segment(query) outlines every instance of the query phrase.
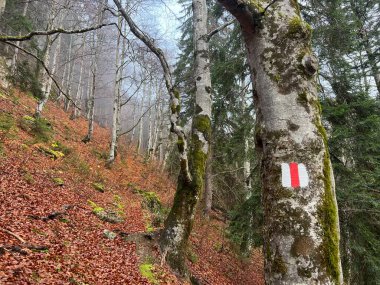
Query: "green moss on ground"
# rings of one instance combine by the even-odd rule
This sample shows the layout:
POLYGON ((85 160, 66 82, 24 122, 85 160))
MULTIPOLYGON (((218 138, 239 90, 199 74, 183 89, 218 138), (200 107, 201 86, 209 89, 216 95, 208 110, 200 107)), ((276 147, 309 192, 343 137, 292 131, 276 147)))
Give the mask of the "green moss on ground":
POLYGON ((144 263, 140 265, 139 268, 141 275, 147 279, 150 283, 155 285, 158 284, 159 284, 159 282, 155 275, 154 270, 154 265, 150 263, 144 263))
POLYGON ((94 182, 92 184, 93 188, 99 192, 104 193, 105 191, 105 187, 102 183, 94 182))

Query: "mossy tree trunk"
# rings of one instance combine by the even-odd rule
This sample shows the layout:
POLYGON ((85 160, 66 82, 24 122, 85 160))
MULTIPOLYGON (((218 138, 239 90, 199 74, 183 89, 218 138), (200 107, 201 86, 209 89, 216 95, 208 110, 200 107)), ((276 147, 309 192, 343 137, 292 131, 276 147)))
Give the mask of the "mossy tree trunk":
POLYGON ((326 134, 321 123, 320 107, 318 102, 316 82, 317 62, 312 54, 310 45, 311 29, 301 18, 298 3, 293 0, 271 1, 233 0, 219 0, 240 22, 247 50, 248 58, 255 90, 254 97, 257 115, 256 140, 257 147, 262 153, 261 165, 264 214, 264 233, 265 279, 267 284, 342 284, 342 274, 339 251, 339 224, 333 177, 327 144, 326 134), (282 167, 293 163, 304 164, 308 177, 308 183, 298 188, 296 181, 291 188, 282 181, 282 176, 286 176, 285 167, 282 173, 282 167))
MULTIPOLYGON (((195 95, 195 113, 193 117, 191 136, 189 161, 191 176, 191 180, 187 179, 186 175, 181 172, 178 179, 177 190, 175 195, 173 207, 165 223, 160 242, 161 250, 163 251, 167 261, 173 269, 182 275, 186 276, 187 274, 185 263, 187 244, 192 228, 197 204, 200 198, 204 185, 205 168, 210 146, 211 126, 211 79, 209 65, 209 55, 207 35, 207 8, 205 0, 193 0, 194 46, 195 44, 195 61, 194 78, 196 86, 195 95)), ((181 149, 181 140, 177 144, 181 149)))

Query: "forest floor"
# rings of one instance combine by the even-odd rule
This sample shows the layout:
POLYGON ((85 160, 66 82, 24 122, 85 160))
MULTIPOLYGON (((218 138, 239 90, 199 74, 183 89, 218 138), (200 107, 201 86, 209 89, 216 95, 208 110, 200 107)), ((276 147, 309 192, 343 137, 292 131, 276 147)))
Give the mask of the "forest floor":
MULTIPOLYGON (((35 121, 32 117, 37 102, 33 97, 17 90, 7 91, 0 89, 0 284, 171 284, 185 284, 164 265, 160 265, 158 248, 154 238, 174 195, 175 182, 162 171, 156 162, 147 162, 131 148, 121 148, 112 170, 105 167, 109 138, 109 130, 96 125, 92 142, 85 144, 80 140, 86 135, 87 123, 82 117, 72 121, 61 108, 49 101, 43 113, 45 120, 35 121)), ((212 217, 209 222, 197 217, 188 256, 188 263, 192 273, 204 284, 236 284, 240 285, 263 284, 263 260, 261 251, 257 248, 249 260, 243 260, 234 253, 233 247, 225 236, 226 223, 212 217)))

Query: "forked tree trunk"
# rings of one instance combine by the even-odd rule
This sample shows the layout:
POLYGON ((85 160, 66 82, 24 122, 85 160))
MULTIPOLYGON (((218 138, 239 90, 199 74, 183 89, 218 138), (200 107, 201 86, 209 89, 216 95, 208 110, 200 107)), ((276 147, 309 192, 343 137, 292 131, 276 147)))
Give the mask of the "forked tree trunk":
POLYGON ((262 153, 261 165, 264 215, 264 235, 265 279, 267 284, 342 284, 342 274, 339 250, 339 233, 338 212, 335 194, 333 174, 328 151, 326 133, 321 122, 320 106, 318 102, 315 74, 317 70, 316 60, 311 53, 310 39, 311 35, 311 27, 301 19, 298 3, 292 0, 277 1, 219 0, 240 22, 247 50, 255 92, 254 96, 257 115, 256 137, 257 147, 262 153), (272 5, 262 14, 270 2, 272 5))
MULTIPOLYGON (((207 36, 207 9, 206 0, 193 0, 194 46, 195 44, 195 60, 194 79, 196 87, 195 94, 195 113, 193 117, 189 161, 190 171, 191 175, 190 179, 181 171, 179 177, 173 206, 165 223, 160 242, 161 249, 169 265, 181 275, 187 275, 187 270, 185 264, 187 245, 188 241, 193 225, 196 207, 202 193, 204 186, 204 179, 206 163, 209 151, 211 131, 211 82, 209 66, 209 54, 207 36)), ((179 140, 178 145, 181 149, 181 141, 179 140)))

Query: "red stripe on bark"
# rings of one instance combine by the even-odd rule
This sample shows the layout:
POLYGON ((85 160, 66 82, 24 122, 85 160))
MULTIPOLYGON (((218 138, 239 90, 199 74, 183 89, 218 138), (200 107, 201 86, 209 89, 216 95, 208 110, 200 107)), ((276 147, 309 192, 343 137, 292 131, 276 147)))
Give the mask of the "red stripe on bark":
POLYGON ((291 163, 289 164, 290 168, 291 184, 291 186, 294 188, 300 187, 300 182, 299 178, 298 165, 297 163, 291 163))

